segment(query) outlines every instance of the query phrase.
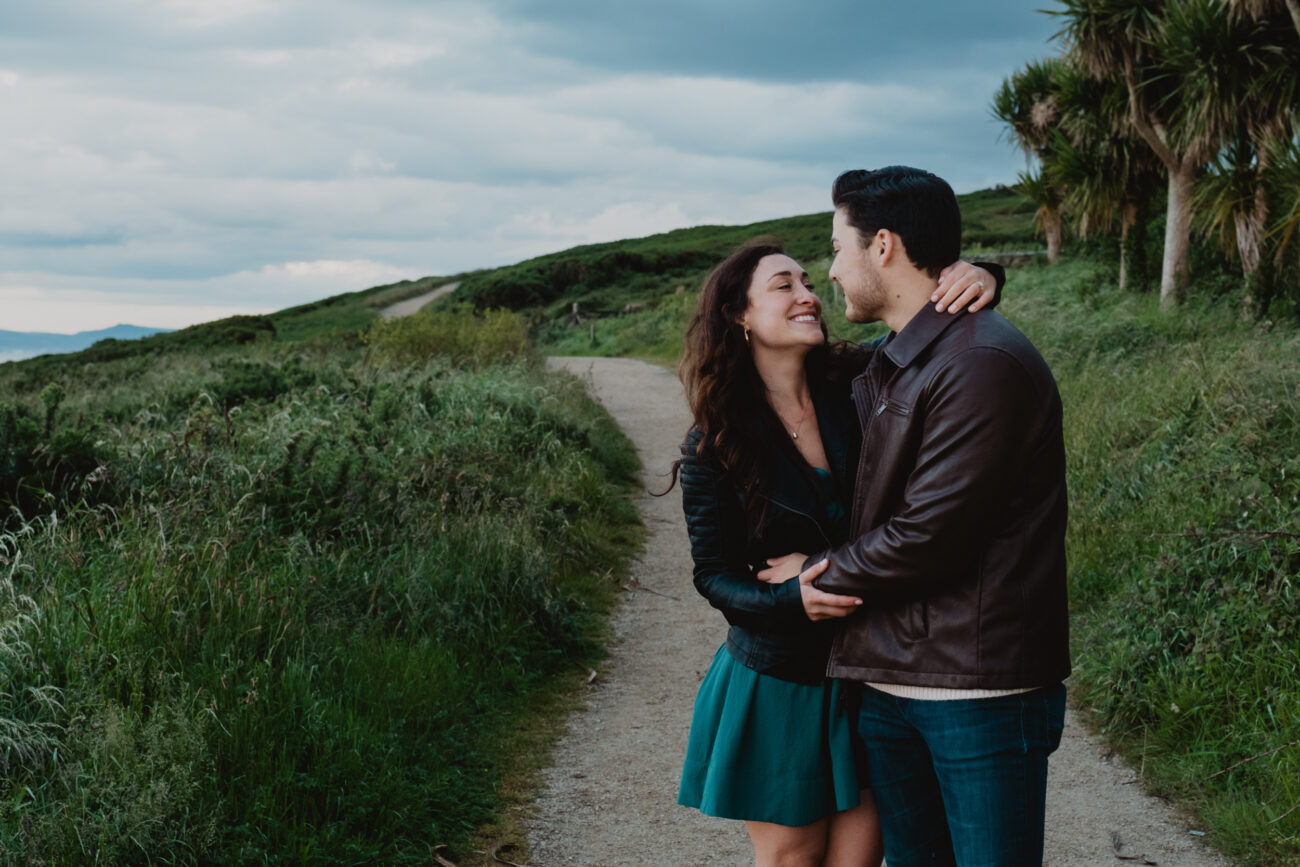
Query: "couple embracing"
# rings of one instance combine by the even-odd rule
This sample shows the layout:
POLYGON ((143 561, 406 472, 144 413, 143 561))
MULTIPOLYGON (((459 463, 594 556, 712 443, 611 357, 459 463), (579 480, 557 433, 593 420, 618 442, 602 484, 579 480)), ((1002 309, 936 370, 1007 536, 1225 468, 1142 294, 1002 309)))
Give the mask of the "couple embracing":
POLYGON ((952 188, 928 171, 892 167, 844 173, 834 183, 831 279, 842 286, 850 322, 884 321, 892 333, 872 345, 830 344, 807 273, 777 246, 747 245, 723 262, 707 280, 687 336, 681 372, 695 423, 682 449, 680 476, 697 588, 731 625, 697 695, 678 802, 712 815, 744 820, 759 864, 875 867, 887 855, 889 865, 1041 865, 1048 756, 1060 742, 1068 665, 1064 540, 1066 501, 1061 402, 1051 373, 1034 346, 993 307, 1004 276, 1000 267, 959 262, 960 214, 952 188))

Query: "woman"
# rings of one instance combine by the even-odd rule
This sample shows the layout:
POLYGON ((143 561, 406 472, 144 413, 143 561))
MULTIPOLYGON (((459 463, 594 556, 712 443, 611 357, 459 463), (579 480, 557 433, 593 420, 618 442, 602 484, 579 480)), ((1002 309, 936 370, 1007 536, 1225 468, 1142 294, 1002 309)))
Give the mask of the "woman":
MULTIPOLYGON (((859 432, 847 382, 863 368, 872 349, 848 344, 828 345, 819 301, 805 271, 775 243, 745 246, 720 264, 706 281, 696 314, 688 327, 681 373, 694 419, 679 467, 697 590, 724 614, 731 627, 698 692, 678 802, 710 815, 745 820, 758 865, 832 865, 836 867, 875 867, 882 860, 879 830, 844 684, 824 678, 834 619, 849 614, 861 601, 848 596, 806 605, 801 582, 764 583, 754 576, 771 558, 793 551, 819 551, 844 542, 859 432)), ((940 308, 978 310, 996 296, 995 277, 982 268, 959 262, 945 271, 936 298, 940 308)))

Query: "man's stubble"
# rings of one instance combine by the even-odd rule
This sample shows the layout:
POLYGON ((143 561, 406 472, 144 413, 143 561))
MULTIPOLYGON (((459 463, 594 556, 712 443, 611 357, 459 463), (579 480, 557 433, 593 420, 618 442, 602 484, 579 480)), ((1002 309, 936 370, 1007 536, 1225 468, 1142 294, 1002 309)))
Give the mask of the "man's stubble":
POLYGON ((883 277, 868 255, 862 254, 859 272, 861 285, 856 287, 842 286, 845 294, 846 304, 845 318, 850 322, 861 324, 880 321, 883 317, 887 295, 883 277))

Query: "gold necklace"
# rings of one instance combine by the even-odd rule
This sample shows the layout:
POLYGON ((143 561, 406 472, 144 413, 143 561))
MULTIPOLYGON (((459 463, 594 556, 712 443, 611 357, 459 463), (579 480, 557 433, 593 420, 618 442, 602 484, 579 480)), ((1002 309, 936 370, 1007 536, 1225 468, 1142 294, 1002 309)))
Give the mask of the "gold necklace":
POLYGON ((811 410, 805 412, 795 425, 792 427, 785 417, 779 412, 775 412, 794 440, 798 440, 798 430, 807 419, 811 412, 811 410))

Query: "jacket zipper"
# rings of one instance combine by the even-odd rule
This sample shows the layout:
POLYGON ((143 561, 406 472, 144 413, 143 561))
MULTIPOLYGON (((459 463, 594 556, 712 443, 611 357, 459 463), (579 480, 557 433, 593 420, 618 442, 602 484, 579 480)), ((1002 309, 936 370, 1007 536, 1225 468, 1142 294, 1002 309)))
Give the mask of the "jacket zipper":
POLYGON ((770 502, 783 508, 792 513, 806 518, 816 526, 825 543, 828 548, 833 546, 820 523, 812 515, 795 508, 780 500, 772 497, 768 497, 770 502))

